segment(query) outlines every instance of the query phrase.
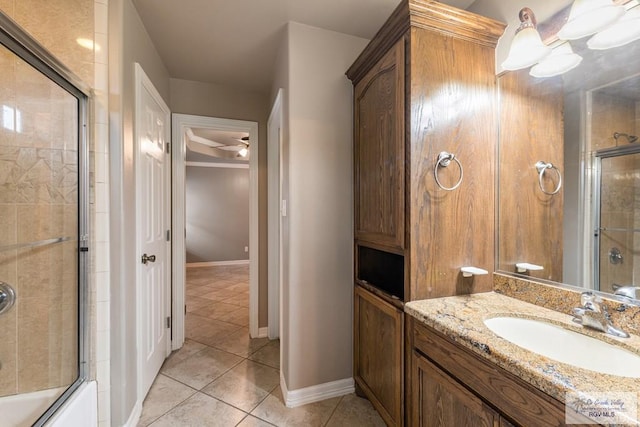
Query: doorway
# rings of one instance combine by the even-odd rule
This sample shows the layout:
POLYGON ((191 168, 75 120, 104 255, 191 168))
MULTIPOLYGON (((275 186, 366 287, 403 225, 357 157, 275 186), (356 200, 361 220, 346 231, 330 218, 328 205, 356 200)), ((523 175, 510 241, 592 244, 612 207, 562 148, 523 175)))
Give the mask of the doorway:
MULTIPOLYGON (((185 307, 186 253, 186 197, 185 199, 187 156, 187 140, 210 139, 194 133, 193 128, 203 131, 239 133, 246 134, 250 152, 249 161, 249 242, 248 248, 249 260, 249 333, 252 338, 260 337, 258 322, 258 243, 258 124, 254 122, 180 114, 173 114, 172 127, 174 146, 172 150, 172 199, 173 259, 172 263, 173 295, 173 331, 172 348, 175 350, 181 348, 185 339, 185 307)), ((243 148, 240 144, 243 138, 238 138, 238 147, 243 148)), ((234 149, 229 155, 233 156, 236 154, 234 149)), ((203 141, 198 141, 206 145, 210 145, 203 141)))

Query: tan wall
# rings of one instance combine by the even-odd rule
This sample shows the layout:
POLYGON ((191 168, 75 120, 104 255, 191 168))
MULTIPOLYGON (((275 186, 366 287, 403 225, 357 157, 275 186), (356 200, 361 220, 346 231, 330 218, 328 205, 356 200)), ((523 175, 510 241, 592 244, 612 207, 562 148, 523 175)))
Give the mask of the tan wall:
POLYGON ((287 278, 284 291, 287 300, 284 308, 288 343, 282 347, 286 353, 285 379, 289 391, 352 377, 353 263, 353 153, 352 87, 344 73, 367 44, 368 40, 295 23, 289 23, 288 46, 288 106, 285 113, 288 117, 287 165, 289 207, 285 227, 288 231, 287 278))
POLYGON ((252 121, 258 122, 259 154, 258 164, 259 200, 259 316, 259 327, 266 327, 268 320, 268 298, 267 253, 268 243, 267 236, 267 135, 266 130, 269 111, 268 96, 264 94, 226 86, 171 78, 170 83, 171 113, 178 113, 252 121))
MULTIPOLYGON (((72 191, 77 185, 75 150, 66 148, 73 142, 77 126, 75 119, 76 103, 66 92, 2 47, 0 53, 0 74, 2 78, 2 104, 21 113, 21 131, 14 132, 0 127, 2 166, 0 177, 0 209, 2 221, 0 228, 0 246, 59 237, 70 237, 70 242, 38 249, 2 252, 0 262, 0 280, 10 283, 18 294, 16 306, 0 318, 0 362, 3 368, 0 383, 0 396, 70 385, 77 376, 77 269, 73 267, 77 252, 77 192, 72 191)), ((2 0, 0 9, 20 25, 84 82, 88 86, 93 85, 94 67, 94 51, 77 45, 76 38, 85 38, 91 41, 94 37, 94 1, 43 2, 28 0, 2 0)))
POLYGON ((111 425, 124 425, 135 406, 137 398, 136 341, 136 307, 135 288, 137 255, 135 251, 135 187, 133 119, 135 105, 134 62, 139 63, 167 104, 169 104, 169 75, 142 23, 131 0, 109 0, 109 115, 111 207, 111 254, 110 258, 111 290, 111 395, 111 425))

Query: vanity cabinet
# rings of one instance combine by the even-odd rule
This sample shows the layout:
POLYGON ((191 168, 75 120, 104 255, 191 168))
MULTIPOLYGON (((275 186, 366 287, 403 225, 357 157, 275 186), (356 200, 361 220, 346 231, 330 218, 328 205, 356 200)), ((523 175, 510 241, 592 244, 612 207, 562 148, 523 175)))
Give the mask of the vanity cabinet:
POLYGON ((403 390, 404 384, 403 342, 404 338, 404 316, 402 310, 370 292, 360 287, 355 287, 354 330, 354 362, 355 380, 360 392, 368 396, 387 425, 402 425, 404 412, 403 390))
POLYGON ((408 316, 408 346, 411 350, 410 363, 406 379, 410 392, 407 408, 408 426, 504 426, 565 426, 565 413, 564 404, 538 390, 512 374, 453 342, 433 329, 408 316))
POLYGON ((422 0, 403 0, 347 72, 354 86, 354 190, 355 266, 354 373, 357 389, 368 397, 388 425, 405 425, 403 376, 404 368, 404 301, 489 291, 492 287, 491 275, 463 278, 460 267, 475 266, 493 272, 494 262, 494 215, 495 151, 498 132, 494 48, 504 29, 504 24, 437 2, 422 0), (454 160, 449 166, 438 168, 439 180, 443 187, 454 187, 460 177, 464 181, 450 192, 437 185, 434 173, 440 152, 452 153, 461 166, 454 160))

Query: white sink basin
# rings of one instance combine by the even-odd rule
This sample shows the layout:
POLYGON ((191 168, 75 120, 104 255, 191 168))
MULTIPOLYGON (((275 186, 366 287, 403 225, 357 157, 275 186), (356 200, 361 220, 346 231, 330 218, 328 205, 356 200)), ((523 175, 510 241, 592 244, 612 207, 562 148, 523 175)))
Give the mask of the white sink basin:
POLYGON ((556 361, 597 372, 624 377, 635 378, 640 378, 640 356, 624 349, 600 340, 542 321, 512 317, 496 317, 484 321, 485 325, 497 335, 523 348, 556 361))

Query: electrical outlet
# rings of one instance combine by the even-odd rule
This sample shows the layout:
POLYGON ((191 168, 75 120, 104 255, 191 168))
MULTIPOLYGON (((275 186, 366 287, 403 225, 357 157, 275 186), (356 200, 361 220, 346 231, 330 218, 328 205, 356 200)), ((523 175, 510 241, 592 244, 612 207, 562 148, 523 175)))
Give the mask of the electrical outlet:
POLYGON ((248 252, 249 249, 248 246, 245 246, 244 248, 244 252, 248 252))

